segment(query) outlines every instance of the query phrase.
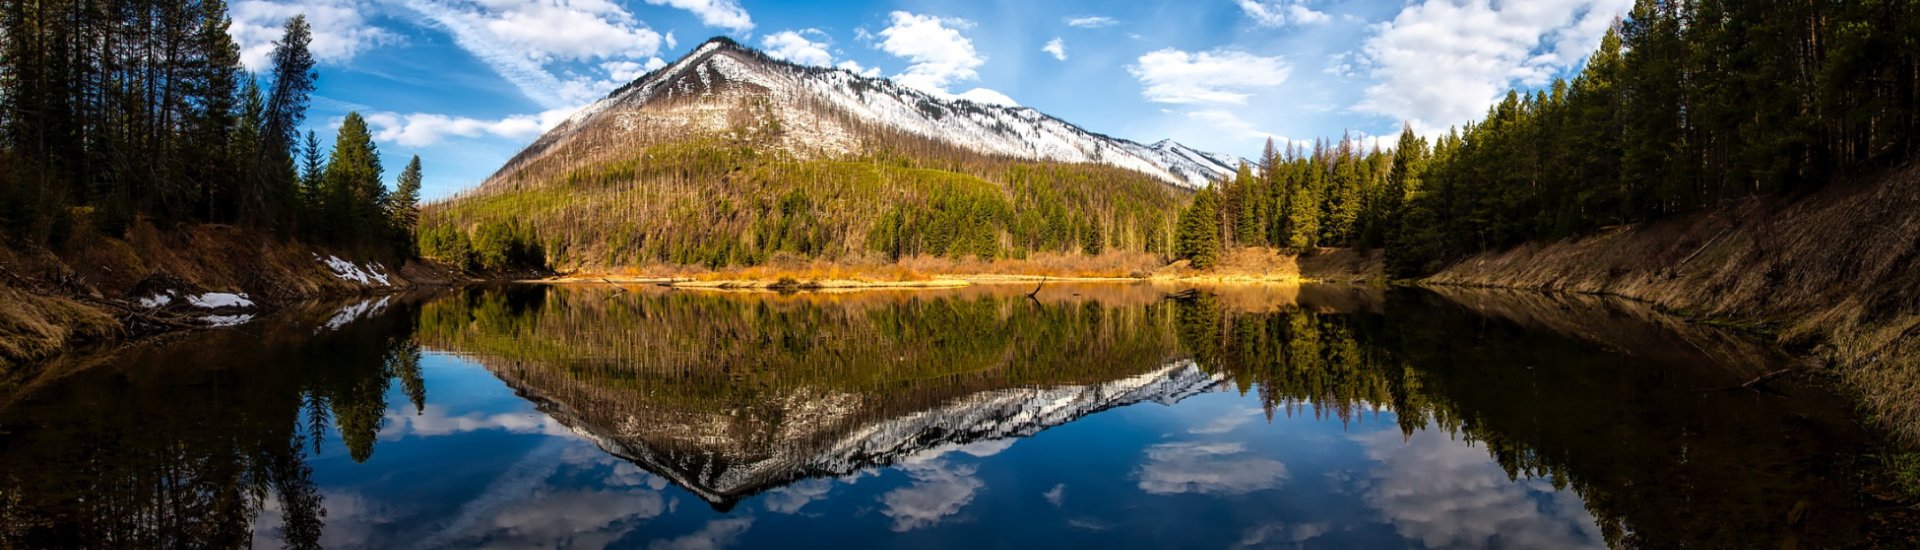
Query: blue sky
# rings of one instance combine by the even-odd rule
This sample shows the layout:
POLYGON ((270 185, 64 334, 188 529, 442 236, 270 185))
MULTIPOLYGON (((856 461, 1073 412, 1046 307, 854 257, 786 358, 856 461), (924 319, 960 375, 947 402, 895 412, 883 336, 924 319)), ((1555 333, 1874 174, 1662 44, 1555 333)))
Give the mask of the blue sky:
POLYGON ((940 94, 1021 104, 1110 135, 1148 143, 1169 137, 1200 149, 1252 157, 1267 139, 1308 140, 1350 132, 1390 140, 1404 122, 1427 134, 1477 118, 1509 87, 1533 88, 1575 72, 1611 22, 1630 8, 1631 0, 1410 0, 1177 0, 1155 1, 1029 0, 789 2, 754 0, 242 0, 232 3, 233 32, 251 69, 260 70, 283 21, 301 12, 313 23, 321 80, 307 124, 327 141, 347 111, 360 111, 372 124, 391 179, 410 154, 423 157, 427 198, 441 198, 476 184, 552 124, 647 70, 676 59, 710 37, 723 35, 797 63, 846 67, 940 94))

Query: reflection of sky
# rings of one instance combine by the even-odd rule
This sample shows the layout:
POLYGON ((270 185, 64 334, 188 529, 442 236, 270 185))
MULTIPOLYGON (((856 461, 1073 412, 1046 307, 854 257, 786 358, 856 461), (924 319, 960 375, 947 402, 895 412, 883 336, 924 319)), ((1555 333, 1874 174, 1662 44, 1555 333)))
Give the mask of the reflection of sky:
MULTIPOLYGON (((1108 411, 1022 439, 945 446, 909 457, 894 466, 789 484, 750 498, 724 514, 659 477, 611 456, 538 411, 479 366, 451 356, 430 355, 422 362, 428 395, 425 410, 416 412, 396 387, 371 460, 355 464, 335 442, 309 461, 328 507, 323 543, 331 548, 406 547, 475 548, 689 548, 836 546, 915 548, 972 547, 991 542, 1012 546, 1191 547, 1587 547, 1599 545, 1598 531, 1577 496, 1540 481, 1511 482, 1485 451, 1438 432, 1425 431, 1403 439, 1391 413, 1365 414, 1348 423, 1310 413, 1267 419, 1252 397, 1229 392, 1200 395, 1172 406, 1149 403, 1108 411)), ((257 547, 279 546, 280 511, 270 500, 257 525, 257 547)))

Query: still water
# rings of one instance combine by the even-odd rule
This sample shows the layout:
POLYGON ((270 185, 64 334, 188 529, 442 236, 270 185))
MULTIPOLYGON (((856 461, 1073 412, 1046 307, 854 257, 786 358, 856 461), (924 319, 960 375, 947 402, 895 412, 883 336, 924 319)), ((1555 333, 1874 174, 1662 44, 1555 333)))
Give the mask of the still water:
POLYGON ((1667 319, 1640 306, 1581 297, 1327 287, 1226 287, 1188 294, 1150 285, 1048 286, 1031 299, 1026 288, 794 295, 673 291, 639 286, 481 288, 310 307, 225 330, 58 364, 0 399, 0 546, 437 548, 1148 547, 1521 548, 1846 546, 1874 542, 1889 522, 1858 494, 1857 458, 1870 438, 1827 391, 1784 378, 1757 391, 1739 386, 1787 359, 1736 336, 1667 319))

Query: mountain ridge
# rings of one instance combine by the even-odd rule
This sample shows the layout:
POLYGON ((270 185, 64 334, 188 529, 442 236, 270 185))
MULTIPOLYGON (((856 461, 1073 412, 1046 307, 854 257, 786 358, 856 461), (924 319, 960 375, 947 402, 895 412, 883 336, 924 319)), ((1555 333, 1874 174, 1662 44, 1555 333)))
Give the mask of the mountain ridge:
POLYGON ((974 154, 1019 160, 1101 164, 1140 172, 1180 188, 1197 189, 1233 174, 1245 159, 1200 151, 1166 138, 1150 145, 1095 132, 1029 107, 992 105, 955 97, 944 98, 881 78, 864 77, 843 69, 802 65, 781 60, 725 37, 713 37, 674 62, 640 76, 579 111, 543 134, 483 183, 483 189, 560 150, 617 150, 622 142, 647 140, 626 134, 672 124, 671 115, 680 115, 691 126, 718 132, 732 122, 713 105, 714 101, 772 99, 769 112, 790 136, 778 146, 804 157, 842 156, 869 150, 876 130, 942 143, 974 154), (602 125, 621 128, 612 136, 594 135, 602 125))

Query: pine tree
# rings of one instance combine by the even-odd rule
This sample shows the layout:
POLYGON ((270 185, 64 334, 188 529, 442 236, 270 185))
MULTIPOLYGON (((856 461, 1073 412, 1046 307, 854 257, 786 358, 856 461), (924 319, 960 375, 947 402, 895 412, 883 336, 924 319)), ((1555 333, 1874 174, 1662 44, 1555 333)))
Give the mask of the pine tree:
POLYGON ((365 242, 371 237, 382 234, 387 222, 384 209, 385 193, 382 179, 382 169, 377 150, 365 121, 357 112, 350 112, 345 118, 338 133, 323 176, 326 200, 323 213, 334 228, 333 237, 338 241, 365 242))
POLYGON ((1196 193, 1191 206, 1180 215, 1176 247, 1177 256, 1190 261, 1192 266, 1199 269, 1211 268, 1218 263, 1223 248, 1219 223, 1220 209, 1218 193, 1215 188, 1209 187, 1196 193))
POLYGON ((397 249, 404 255, 411 256, 414 249, 414 236, 419 216, 418 203, 422 179, 420 158, 415 154, 404 168, 398 178, 395 191, 387 197, 388 225, 397 249))

